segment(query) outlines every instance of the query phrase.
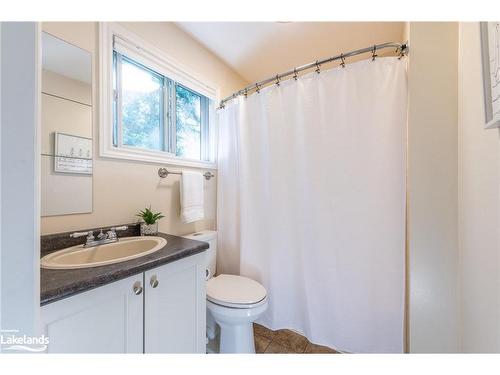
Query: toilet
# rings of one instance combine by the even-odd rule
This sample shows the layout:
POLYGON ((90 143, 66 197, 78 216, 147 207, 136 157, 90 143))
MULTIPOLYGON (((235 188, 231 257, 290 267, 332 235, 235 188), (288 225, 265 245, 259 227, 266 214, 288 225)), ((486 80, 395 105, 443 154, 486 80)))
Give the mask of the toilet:
POLYGON ((207 256, 207 266, 206 271, 207 283, 206 288, 207 298, 206 302, 207 308, 207 339, 211 340, 215 339, 217 333, 216 324, 220 329, 220 353, 255 353, 253 330, 253 324, 268 308, 267 290, 259 283, 249 278, 241 276, 222 274, 214 277, 216 269, 217 235, 216 231, 205 230, 184 236, 186 238, 209 243, 209 248, 206 252, 207 256))

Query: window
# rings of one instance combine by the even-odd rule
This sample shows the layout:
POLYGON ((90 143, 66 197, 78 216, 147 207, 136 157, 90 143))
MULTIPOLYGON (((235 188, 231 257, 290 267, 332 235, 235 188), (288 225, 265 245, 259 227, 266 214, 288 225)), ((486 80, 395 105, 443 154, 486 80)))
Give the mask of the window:
POLYGON ((162 53, 119 26, 111 23, 102 23, 101 28, 101 73, 104 78, 101 87, 101 102, 103 109, 101 114, 100 141, 101 156, 105 156, 155 162, 163 162, 171 164, 214 167, 215 157, 213 116, 216 91, 173 64, 162 53))
POLYGON ((177 157, 190 160, 209 160, 207 151, 209 135, 208 117, 209 105, 209 99, 148 68, 114 50, 113 54, 114 98, 114 131, 113 138, 115 147, 125 146, 165 152, 173 154, 177 157))

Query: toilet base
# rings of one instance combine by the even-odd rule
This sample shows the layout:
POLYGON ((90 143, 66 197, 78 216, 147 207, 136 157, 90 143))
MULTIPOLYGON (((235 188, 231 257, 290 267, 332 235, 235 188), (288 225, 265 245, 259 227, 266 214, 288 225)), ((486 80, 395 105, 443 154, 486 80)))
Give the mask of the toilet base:
POLYGON ((253 323, 248 323, 235 326, 233 325, 220 325, 221 330, 220 337, 220 353, 255 353, 253 327, 253 323))
POLYGON ((207 300, 207 307, 215 321, 220 328, 220 353, 255 353, 254 337, 253 330, 253 323, 267 310, 268 304, 267 300, 258 306, 246 309, 233 308, 218 305, 207 300))

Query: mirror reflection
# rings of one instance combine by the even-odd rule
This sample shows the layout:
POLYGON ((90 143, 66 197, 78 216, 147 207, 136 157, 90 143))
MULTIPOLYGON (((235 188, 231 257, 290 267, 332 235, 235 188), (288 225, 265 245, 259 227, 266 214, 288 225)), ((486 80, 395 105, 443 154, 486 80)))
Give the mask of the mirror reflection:
POLYGON ((41 202, 41 216, 50 216, 92 212, 92 160, 93 156, 92 137, 92 59, 90 53, 45 32, 42 35, 42 66, 41 125, 42 129, 41 202))

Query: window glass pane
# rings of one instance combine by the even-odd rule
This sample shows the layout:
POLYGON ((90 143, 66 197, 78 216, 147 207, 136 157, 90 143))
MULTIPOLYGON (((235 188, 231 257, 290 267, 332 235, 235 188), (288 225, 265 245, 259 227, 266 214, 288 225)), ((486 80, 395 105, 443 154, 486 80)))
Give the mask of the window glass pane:
POLYGON ((201 160, 201 96, 179 85, 176 85, 176 155, 183 158, 201 160))
POLYGON ((123 57, 122 56, 121 76, 122 98, 122 139, 124 145, 156 150, 163 150, 163 143, 162 98, 163 77, 123 57))

